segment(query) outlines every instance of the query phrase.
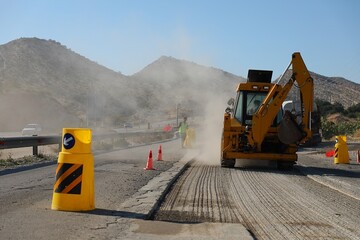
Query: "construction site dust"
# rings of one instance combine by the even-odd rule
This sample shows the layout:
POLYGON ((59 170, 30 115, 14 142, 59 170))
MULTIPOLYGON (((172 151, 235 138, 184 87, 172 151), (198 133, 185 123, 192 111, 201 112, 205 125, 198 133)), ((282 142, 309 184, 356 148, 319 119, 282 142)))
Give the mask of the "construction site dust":
POLYGON ((106 68, 76 53, 60 43, 53 40, 46 40, 35 38, 22 38, 0 46, 0 110, 1 116, 0 123, 1 127, 0 132, 19 132, 26 124, 33 123, 39 124, 49 133, 60 133, 62 128, 71 127, 87 127, 101 131, 109 131, 123 127, 125 123, 130 123, 134 126, 143 126, 149 123, 154 127, 169 121, 175 126, 178 119, 188 116, 189 120, 201 117, 206 124, 205 135, 214 134, 204 138, 208 139, 218 139, 221 119, 227 98, 218 97, 220 92, 227 94, 232 93, 236 85, 242 78, 218 69, 199 65, 195 63, 170 57, 162 56, 130 77, 106 68))
POLYGON ((201 142, 201 147, 200 151, 201 153, 197 159, 197 161, 203 164, 208 165, 218 165, 220 157, 220 145, 224 111, 226 107, 226 103, 228 99, 225 98, 228 96, 219 96, 213 97, 207 101, 208 103, 205 109, 205 112, 203 126, 199 131, 199 142, 201 142))
POLYGON ((27 124, 32 123, 36 123, 41 125, 43 129, 50 130, 57 133, 61 133, 61 126, 77 127, 79 123, 79 119, 75 116, 71 115, 62 105, 50 98, 43 96, 39 96, 32 94, 12 92, 14 93, 0 94, 0 107, 1 117, 0 122, 1 128, 0 132, 6 131, 19 132, 27 124), (57 132, 56 129, 60 129, 57 132))

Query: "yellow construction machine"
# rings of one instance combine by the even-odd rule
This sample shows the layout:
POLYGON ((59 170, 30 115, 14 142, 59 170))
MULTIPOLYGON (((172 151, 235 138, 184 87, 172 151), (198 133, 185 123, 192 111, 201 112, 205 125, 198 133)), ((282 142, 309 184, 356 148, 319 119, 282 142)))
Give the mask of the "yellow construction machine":
POLYGON ((299 144, 303 143, 312 137, 311 124, 311 114, 313 110, 314 88, 313 80, 299 52, 294 52, 292 56, 291 62, 277 83, 271 83, 272 71, 264 70, 249 70, 247 82, 238 84, 236 99, 232 99, 228 102, 230 106, 226 110, 224 116, 224 123, 221 144, 221 167, 234 167, 236 159, 250 159, 269 160, 276 161, 279 169, 287 169, 292 167, 297 160, 297 152, 299 144), (282 105, 293 86, 299 88, 301 107, 301 119, 297 118, 289 111, 283 111, 282 105), (289 80, 283 78, 288 75, 289 80), (279 84, 285 81, 285 84, 279 84), (288 74, 292 70, 292 74, 288 74))

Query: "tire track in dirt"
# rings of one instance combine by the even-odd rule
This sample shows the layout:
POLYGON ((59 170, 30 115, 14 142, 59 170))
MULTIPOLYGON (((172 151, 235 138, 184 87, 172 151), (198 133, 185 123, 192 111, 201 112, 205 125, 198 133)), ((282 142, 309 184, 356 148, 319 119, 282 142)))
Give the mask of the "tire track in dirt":
POLYGON ((187 222, 208 222, 241 223, 259 239, 360 239, 359 221, 360 207, 360 202, 355 199, 315 182, 296 171, 285 171, 257 169, 228 169, 217 166, 206 166, 195 163, 178 179, 154 218, 160 220, 187 222))

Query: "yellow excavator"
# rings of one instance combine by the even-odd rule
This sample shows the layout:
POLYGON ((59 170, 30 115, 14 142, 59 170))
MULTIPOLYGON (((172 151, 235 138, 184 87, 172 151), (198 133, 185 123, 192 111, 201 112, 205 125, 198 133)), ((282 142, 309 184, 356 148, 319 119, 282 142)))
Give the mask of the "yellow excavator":
POLYGON ((311 114, 313 110, 314 94, 314 84, 309 72, 299 52, 294 52, 292 56, 291 62, 277 83, 271 83, 272 71, 264 70, 249 70, 247 82, 238 84, 236 98, 228 101, 229 107, 225 110, 223 131, 221 143, 221 167, 234 167, 237 159, 252 159, 276 161, 279 169, 289 169, 296 163, 298 146, 312 137, 311 124, 311 114), (301 119, 297 118, 289 111, 283 111, 282 105, 293 86, 299 88, 301 107, 301 119), (280 82, 285 82, 285 84, 280 84, 280 82), (283 79, 288 76, 289 79, 283 79), (292 71, 292 74, 287 74, 292 71))

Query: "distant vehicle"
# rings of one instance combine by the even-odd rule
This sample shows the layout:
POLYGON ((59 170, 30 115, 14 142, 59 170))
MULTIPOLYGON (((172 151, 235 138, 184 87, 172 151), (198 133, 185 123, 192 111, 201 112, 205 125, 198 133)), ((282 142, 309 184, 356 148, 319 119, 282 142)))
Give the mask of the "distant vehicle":
POLYGON ((22 135, 25 136, 38 136, 40 133, 42 129, 40 125, 38 124, 27 124, 22 130, 22 135))
POLYGON ((130 123, 125 123, 124 126, 124 128, 133 128, 133 125, 130 123))

